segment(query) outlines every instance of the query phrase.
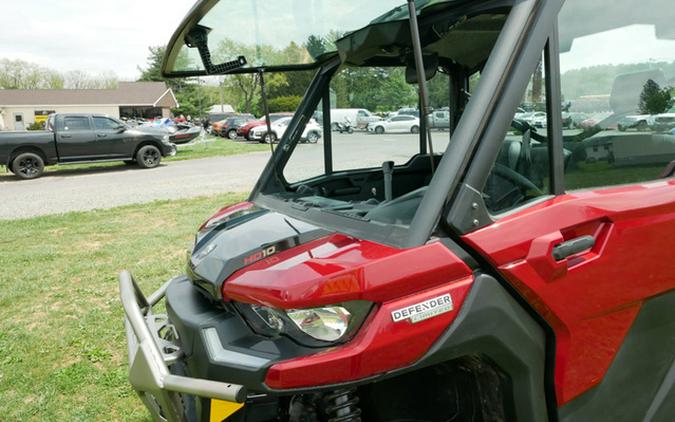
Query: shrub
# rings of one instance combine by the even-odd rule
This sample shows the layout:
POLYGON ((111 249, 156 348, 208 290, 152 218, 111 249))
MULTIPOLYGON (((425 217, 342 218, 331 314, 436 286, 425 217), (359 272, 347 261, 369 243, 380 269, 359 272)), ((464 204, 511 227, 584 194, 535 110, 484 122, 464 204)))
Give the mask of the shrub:
POLYGON ((270 113, 280 112, 294 112, 298 107, 302 99, 300 96, 282 96, 270 99, 268 102, 269 108, 270 113))
POLYGON ((32 131, 40 130, 44 130, 45 125, 43 124, 45 123, 34 122, 29 125, 28 124, 27 130, 32 131))

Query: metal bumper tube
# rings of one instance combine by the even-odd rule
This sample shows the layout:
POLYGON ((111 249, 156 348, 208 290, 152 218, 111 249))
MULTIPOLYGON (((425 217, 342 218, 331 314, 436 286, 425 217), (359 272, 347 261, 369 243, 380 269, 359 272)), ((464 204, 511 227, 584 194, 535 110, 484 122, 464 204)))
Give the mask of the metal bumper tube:
POLYGON ((159 335, 156 321, 162 317, 151 314, 152 307, 163 298, 170 281, 165 283, 161 288, 147 298, 143 294, 130 273, 125 270, 119 276, 121 299, 125 314, 125 323, 129 352, 129 381, 156 421, 184 421, 185 415, 179 393, 187 394, 239 403, 246 401, 246 391, 243 386, 171 374, 167 366, 177 361, 183 355, 177 347, 161 347, 165 342, 159 335))

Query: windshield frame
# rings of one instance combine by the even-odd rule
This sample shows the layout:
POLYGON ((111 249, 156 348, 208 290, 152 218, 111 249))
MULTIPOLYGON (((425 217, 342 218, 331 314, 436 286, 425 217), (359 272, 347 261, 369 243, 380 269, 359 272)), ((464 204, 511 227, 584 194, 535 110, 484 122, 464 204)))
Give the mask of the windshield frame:
MULTIPOLYGON (((457 126, 453 140, 449 145, 410 225, 406 226, 361 220, 315 208, 306 208, 277 196, 289 186, 277 172, 285 166, 298 142, 306 122, 311 118, 331 80, 341 63, 340 57, 335 57, 320 67, 292 121, 248 199, 264 208, 272 209, 309 223, 331 230, 397 247, 416 247, 428 242, 434 233, 440 234, 446 230, 438 231, 443 211, 458 188, 479 142, 482 131, 489 125, 495 106, 509 85, 506 80, 514 68, 519 69, 525 64, 519 62, 525 54, 520 48, 525 42, 534 39, 543 45, 550 29, 549 22, 542 23, 540 17, 535 12, 538 6, 546 7, 545 2, 538 0, 526 0, 518 3, 513 0, 496 0, 488 2, 472 2, 452 9, 452 13, 478 14, 500 8, 508 7, 510 11, 496 43, 482 72, 482 81, 457 126), (534 25, 539 25, 537 31, 529 33, 534 25)), ((521 95, 513 95, 514 114, 521 95)), ((510 124, 511 118, 506 119, 504 133, 510 124)), ((534 55, 528 52, 529 56, 541 57, 540 49, 534 55)), ((429 20, 439 16, 428 16, 429 20)))

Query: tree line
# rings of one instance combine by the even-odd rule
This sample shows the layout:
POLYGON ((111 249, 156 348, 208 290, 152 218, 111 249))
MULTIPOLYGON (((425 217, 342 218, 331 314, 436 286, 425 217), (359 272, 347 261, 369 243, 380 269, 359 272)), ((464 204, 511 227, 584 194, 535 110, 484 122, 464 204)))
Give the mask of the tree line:
POLYGON ((77 70, 66 72, 58 72, 52 69, 32 63, 21 60, 0 59, 0 89, 108 89, 115 88, 118 82, 117 76, 112 73, 106 73, 95 75, 85 72, 77 70))

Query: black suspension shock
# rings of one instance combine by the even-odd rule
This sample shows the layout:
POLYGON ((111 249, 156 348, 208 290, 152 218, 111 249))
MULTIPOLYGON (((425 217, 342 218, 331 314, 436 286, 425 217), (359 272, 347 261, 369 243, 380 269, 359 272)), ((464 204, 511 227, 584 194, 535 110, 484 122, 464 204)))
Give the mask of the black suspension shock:
POLYGON ((324 406, 324 413, 328 419, 326 420, 329 422, 361 422, 361 409, 358 407, 359 399, 354 390, 342 389, 324 395, 322 399, 324 406))

